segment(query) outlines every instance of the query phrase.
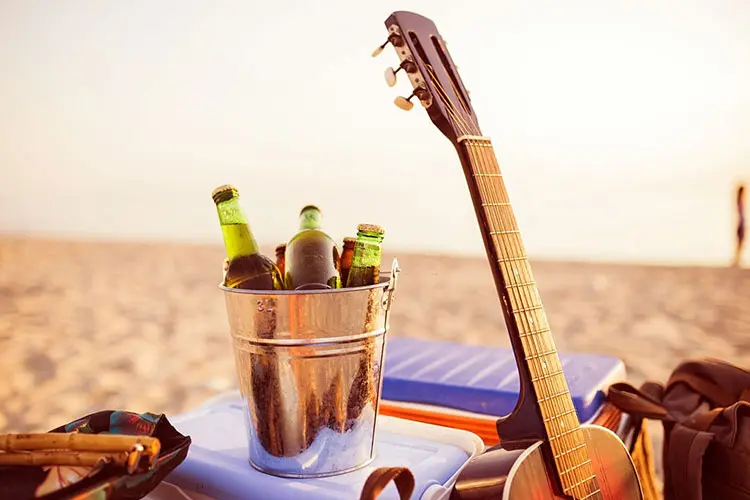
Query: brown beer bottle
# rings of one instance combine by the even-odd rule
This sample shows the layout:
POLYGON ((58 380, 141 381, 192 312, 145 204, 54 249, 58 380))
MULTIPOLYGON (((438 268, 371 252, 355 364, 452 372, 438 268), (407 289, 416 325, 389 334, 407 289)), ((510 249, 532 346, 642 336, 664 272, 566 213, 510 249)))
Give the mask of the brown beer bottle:
POLYGON ((340 260, 340 275, 342 283, 347 283, 348 274, 351 267, 356 238, 352 237, 345 237, 343 240, 343 245, 340 260))
POLYGON ((382 251, 381 244, 384 238, 384 228, 375 225, 367 224, 361 224, 357 227, 358 231, 352 258, 352 262, 347 279, 346 287, 355 287, 371 285, 379 282, 380 264, 382 251))
POLYGON ((285 274, 285 253, 287 245, 286 243, 282 243, 277 245, 275 249, 276 260, 276 264, 282 276, 286 275, 285 274))
POLYGON ((235 187, 228 185, 224 185, 215 189, 212 193, 212 197, 216 205, 229 262, 224 279, 224 286, 231 288, 238 288, 256 290, 274 290, 283 289, 283 279, 276 265, 267 257, 261 253, 258 245, 250 229, 239 202, 239 194, 235 187))
POLYGON ((341 282, 338 270, 339 255, 335 241, 321 229, 322 214, 319 208, 309 204, 300 211, 300 229, 287 244, 285 256, 285 282, 286 288, 291 290, 302 289, 318 289, 341 288, 341 282))

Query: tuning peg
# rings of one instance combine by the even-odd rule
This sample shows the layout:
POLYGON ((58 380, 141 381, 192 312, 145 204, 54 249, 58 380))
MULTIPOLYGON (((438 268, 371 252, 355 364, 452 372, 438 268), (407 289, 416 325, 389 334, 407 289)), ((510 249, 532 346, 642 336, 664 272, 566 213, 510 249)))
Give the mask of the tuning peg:
POLYGON ((394 104, 401 109, 405 111, 410 111, 414 105, 410 100, 416 95, 413 93, 407 98, 401 96, 395 97, 394 104))
POLYGON ((385 46, 389 43, 393 44, 396 47, 402 47, 404 44, 403 38, 397 33, 391 33, 388 37, 386 41, 372 52, 371 57, 377 57, 382 52, 385 46))
POLYGON ((397 78, 396 74, 403 69, 408 73, 415 73, 417 69, 416 65, 412 61, 408 60, 404 60, 397 69, 390 68, 390 67, 385 70, 385 79, 388 86, 392 87, 396 84, 397 78))
POLYGON ((387 83, 389 87, 393 87, 396 83, 396 74, 402 69, 400 65, 399 67, 394 70, 393 68, 385 68, 385 83, 387 83))
POLYGON ((389 42, 389 40, 388 40, 374 50, 370 56, 374 58, 381 54, 384 48, 389 42))
POLYGON ((385 80, 388 86, 392 87, 396 84, 397 80, 396 73, 403 68, 400 67, 395 70, 391 67, 387 67, 384 73, 385 80))

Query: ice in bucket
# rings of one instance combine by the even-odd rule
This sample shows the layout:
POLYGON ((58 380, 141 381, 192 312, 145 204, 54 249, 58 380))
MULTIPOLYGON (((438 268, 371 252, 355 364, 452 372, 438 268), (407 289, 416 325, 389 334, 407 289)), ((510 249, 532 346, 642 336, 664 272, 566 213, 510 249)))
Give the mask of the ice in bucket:
POLYGON ((258 291, 221 287, 224 292, 240 389, 244 400, 250 463, 259 470, 283 477, 320 477, 346 472, 367 465, 374 457, 374 432, 382 382, 381 371, 384 355, 385 336, 399 268, 394 258, 391 273, 381 273, 379 283, 364 287, 323 290, 304 290, 258 291))

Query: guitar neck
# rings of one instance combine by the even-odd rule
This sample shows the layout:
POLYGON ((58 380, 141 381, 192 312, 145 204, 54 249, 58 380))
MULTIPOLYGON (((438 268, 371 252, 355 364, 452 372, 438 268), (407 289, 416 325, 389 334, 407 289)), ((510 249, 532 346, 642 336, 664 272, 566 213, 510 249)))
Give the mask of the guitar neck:
POLYGON ((517 360, 522 388, 530 394, 541 415, 546 436, 551 448, 558 475, 565 490, 573 489, 576 483, 587 479, 593 472, 567 383, 515 217, 490 139, 478 136, 464 136, 459 138, 457 147, 461 158, 498 292, 510 337, 517 360))

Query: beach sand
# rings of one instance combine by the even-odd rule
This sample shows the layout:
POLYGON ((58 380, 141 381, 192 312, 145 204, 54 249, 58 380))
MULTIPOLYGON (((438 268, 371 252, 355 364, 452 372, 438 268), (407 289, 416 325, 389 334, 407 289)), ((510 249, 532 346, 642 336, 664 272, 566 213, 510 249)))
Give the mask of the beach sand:
MULTIPOLYGON (((222 294, 217 288, 224 254, 221 246, 163 244, 99 243, 0 237, 0 432, 42 432, 97 410, 110 409, 176 414, 236 385, 234 367, 222 294)), ((680 360, 700 356, 716 357, 750 367, 750 270, 532 261, 534 272, 559 351, 608 353, 624 360, 631 383, 637 385, 648 379, 664 382, 680 360)), ((508 339, 487 261, 483 258, 398 254, 401 271, 389 335, 449 340, 481 345, 508 346, 508 339)), ((385 255, 382 268, 389 269, 393 254, 385 255)))

